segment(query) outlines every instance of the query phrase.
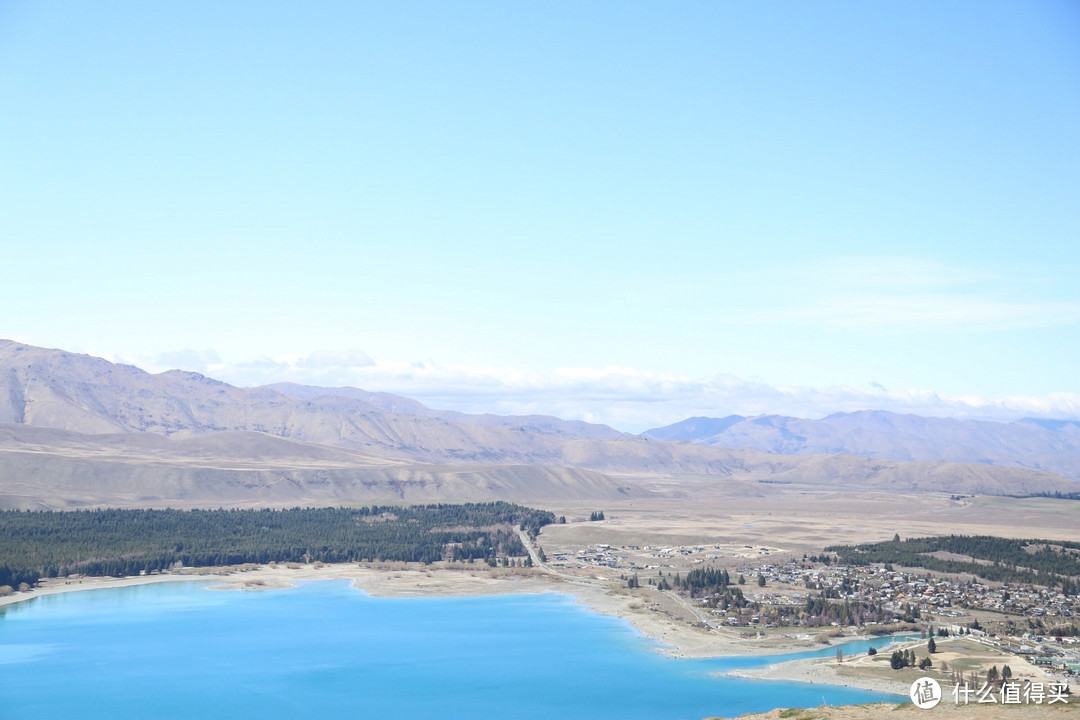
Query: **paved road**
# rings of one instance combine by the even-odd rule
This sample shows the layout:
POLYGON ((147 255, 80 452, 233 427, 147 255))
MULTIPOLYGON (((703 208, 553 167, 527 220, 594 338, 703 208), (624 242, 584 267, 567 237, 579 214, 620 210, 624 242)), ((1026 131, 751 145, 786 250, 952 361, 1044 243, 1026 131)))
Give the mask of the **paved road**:
MULTIPOLYGON (((607 581, 589 579, 561 572, 542 562, 535 548, 526 533, 517 526, 515 530, 533 562, 533 566, 551 575, 575 584, 597 587, 603 587, 607 581)), ((657 589, 656 591, 667 595, 682 606, 701 622, 711 628, 717 628, 716 623, 683 597, 672 591, 665 591, 657 589)))
POLYGON ((543 571, 548 574, 577 584, 595 586, 603 586, 604 581, 591 580, 586 578, 561 572, 542 562, 541 561, 537 552, 526 533, 517 525, 515 529, 522 543, 526 549, 533 563, 533 566, 543 571))

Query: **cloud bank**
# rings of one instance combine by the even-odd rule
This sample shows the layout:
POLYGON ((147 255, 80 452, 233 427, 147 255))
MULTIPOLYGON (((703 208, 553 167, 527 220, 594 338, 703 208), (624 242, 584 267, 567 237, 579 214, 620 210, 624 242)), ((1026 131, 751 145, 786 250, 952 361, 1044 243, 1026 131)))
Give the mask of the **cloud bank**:
POLYGON ((134 363, 155 372, 177 367, 198 372, 240 386, 253 386, 285 381, 331 387, 348 386, 403 395, 420 401, 431 407, 472 413, 543 414, 607 424, 627 432, 638 432, 695 416, 778 414, 817 419, 832 413, 872 409, 932 416, 1008 421, 1027 416, 1080 420, 1080 393, 1057 393, 1041 396, 984 397, 975 395, 949 395, 921 389, 889 389, 876 382, 863 387, 798 387, 751 381, 723 374, 702 378, 658 374, 620 366, 597 368, 564 368, 545 373, 481 366, 445 366, 430 362, 377 362, 361 351, 324 351, 305 356, 285 356, 238 363, 224 363, 215 352, 185 350, 134 363))
POLYGON ((774 269, 768 274, 747 274, 746 278, 765 286, 797 292, 798 302, 763 308, 739 319, 745 323, 798 323, 845 330, 865 329, 928 332, 942 331, 997 332, 1076 325, 1080 320, 1080 305, 1071 291, 1064 299, 1044 296, 1054 284, 1052 278, 1009 276, 969 267, 951 265, 923 258, 898 256, 840 256, 797 267, 774 269))

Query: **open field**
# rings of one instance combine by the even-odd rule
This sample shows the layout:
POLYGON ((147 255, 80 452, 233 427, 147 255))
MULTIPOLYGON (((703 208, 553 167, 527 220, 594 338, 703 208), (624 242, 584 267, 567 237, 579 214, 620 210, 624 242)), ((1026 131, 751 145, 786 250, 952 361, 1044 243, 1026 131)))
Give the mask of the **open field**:
MULTIPOLYGON (((948 495, 815 492, 792 491, 761 484, 759 494, 726 494, 705 481, 691 484, 681 483, 678 496, 659 494, 672 489, 664 481, 644 486, 657 494, 648 498, 605 503, 603 507, 576 504, 545 507, 568 518, 567 524, 546 527, 540 541, 549 555, 555 552, 576 552, 579 547, 603 543, 615 546, 705 546, 711 554, 722 554, 724 558, 705 558, 726 567, 762 557, 761 548, 767 548, 772 562, 787 557, 818 553, 826 545, 890 540, 897 532, 903 538, 951 533, 1024 538, 1031 537, 1068 540, 1080 540, 1080 502, 1042 498, 975 497, 952 500, 948 495), (605 521, 587 522, 590 511, 604 510, 605 521)), ((692 567, 694 557, 678 557, 671 561, 675 567, 692 567)), ((645 552, 637 554, 642 565, 650 558, 645 552)))

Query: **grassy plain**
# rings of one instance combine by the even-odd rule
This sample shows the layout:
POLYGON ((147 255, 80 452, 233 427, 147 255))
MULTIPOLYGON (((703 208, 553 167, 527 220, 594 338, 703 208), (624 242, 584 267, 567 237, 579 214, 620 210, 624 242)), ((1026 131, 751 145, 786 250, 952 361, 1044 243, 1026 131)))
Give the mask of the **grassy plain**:
POLYGON ((606 503, 603 507, 578 504, 546 507, 567 518, 567 524, 545 527, 541 540, 546 551, 576 552, 580 547, 602 543, 619 546, 721 545, 724 558, 716 562, 726 566, 761 557, 760 548, 768 548, 771 560, 817 553, 830 544, 871 542, 891 539, 895 533, 908 537, 948 534, 989 535, 1020 538, 1080 539, 1080 502, 1045 498, 971 497, 951 499, 949 495, 794 491, 761 483, 752 494, 746 491, 733 493, 722 483, 680 481, 677 492, 660 480, 647 487, 658 492, 653 497, 606 503), (605 521, 586 522, 591 511, 604 510, 605 521))

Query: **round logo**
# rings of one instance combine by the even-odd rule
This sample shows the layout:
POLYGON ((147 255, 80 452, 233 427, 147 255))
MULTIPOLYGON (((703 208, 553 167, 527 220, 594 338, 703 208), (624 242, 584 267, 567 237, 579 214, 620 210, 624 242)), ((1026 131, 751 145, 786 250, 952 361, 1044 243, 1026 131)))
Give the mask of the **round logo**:
POLYGON ((921 677, 912 684, 909 692, 910 698, 913 704, 921 709, 930 709, 936 706, 941 700, 941 689, 939 683, 934 679, 927 677, 921 677))

